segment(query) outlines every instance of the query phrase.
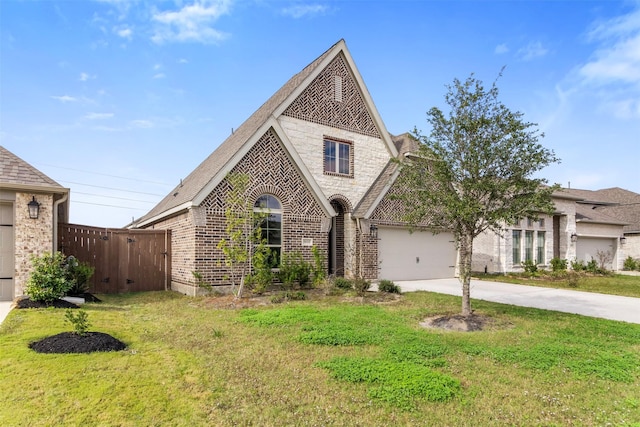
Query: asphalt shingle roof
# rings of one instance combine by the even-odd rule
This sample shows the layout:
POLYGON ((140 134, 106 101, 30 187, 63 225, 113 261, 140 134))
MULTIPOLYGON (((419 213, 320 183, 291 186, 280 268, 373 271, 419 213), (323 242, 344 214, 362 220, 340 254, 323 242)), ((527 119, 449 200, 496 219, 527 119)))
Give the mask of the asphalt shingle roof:
POLYGON ((11 187, 12 183, 14 185, 34 187, 42 187, 48 189, 55 189, 66 190, 64 187, 17 156, 0 145, 0 187, 11 187))

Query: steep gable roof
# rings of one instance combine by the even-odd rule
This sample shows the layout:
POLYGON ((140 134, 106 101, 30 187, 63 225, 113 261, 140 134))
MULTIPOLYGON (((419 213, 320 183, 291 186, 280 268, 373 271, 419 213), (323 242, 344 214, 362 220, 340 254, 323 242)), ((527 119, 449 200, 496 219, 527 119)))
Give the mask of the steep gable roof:
POLYGON ((49 192, 66 193, 68 190, 46 175, 2 146, 0 146, 0 188, 24 189, 45 191, 49 192))
POLYGON ((594 222, 613 224, 625 224, 624 228, 624 232, 640 232, 640 194, 617 187, 598 190, 564 189, 562 191, 578 198, 577 221, 594 222))
POLYGON ((325 208, 328 215, 335 215, 333 209, 322 196, 319 188, 279 126, 276 119, 300 96, 308 86, 337 56, 342 55, 349 65, 377 129, 392 155, 397 155, 396 150, 368 93, 346 47, 344 40, 340 40, 288 81, 256 111, 187 177, 150 211, 136 222, 136 226, 142 226, 156 221, 164 217, 199 204, 215 187, 258 139, 268 128, 273 127, 309 184, 314 190, 318 200, 325 208))

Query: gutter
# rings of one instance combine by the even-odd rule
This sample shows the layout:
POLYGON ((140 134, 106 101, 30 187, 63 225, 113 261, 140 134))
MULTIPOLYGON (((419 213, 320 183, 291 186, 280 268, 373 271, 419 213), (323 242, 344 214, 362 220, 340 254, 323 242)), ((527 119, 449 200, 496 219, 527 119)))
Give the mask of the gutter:
POLYGON ((54 202, 53 207, 53 236, 52 249, 52 253, 56 252, 58 248, 58 209, 59 205, 67 201, 69 197, 69 193, 67 191, 60 199, 54 202))

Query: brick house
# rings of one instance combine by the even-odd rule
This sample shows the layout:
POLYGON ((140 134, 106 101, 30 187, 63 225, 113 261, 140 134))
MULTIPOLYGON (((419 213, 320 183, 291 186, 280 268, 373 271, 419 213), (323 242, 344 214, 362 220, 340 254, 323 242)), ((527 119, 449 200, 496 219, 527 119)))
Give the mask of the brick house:
POLYGON ((45 252, 54 252, 56 248, 58 222, 68 222, 69 201, 69 189, 65 188, 0 145, 0 300, 9 301, 23 294, 23 288, 29 276, 31 267, 31 256, 38 256, 45 252), (37 206, 37 212, 33 211, 37 206))
POLYGON ((172 289, 191 295, 199 293, 192 272, 199 271, 205 281, 222 289, 229 284, 222 252, 215 247, 224 236, 225 220, 225 201, 229 192, 228 173, 241 173, 252 177, 245 196, 259 211, 263 205, 269 207, 268 244, 277 253, 297 251, 310 261, 312 245, 318 247, 327 259, 327 269, 330 274, 392 280, 454 277, 456 253, 452 233, 445 232, 435 235, 428 231, 410 233, 399 220, 399 202, 391 200, 397 169, 393 159, 411 150, 413 142, 407 135, 393 136, 388 133, 344 41, 340 40, 287 82, 237 129, 187 177, 149 212, 129 226, 135 228, 172 229, 172 289))

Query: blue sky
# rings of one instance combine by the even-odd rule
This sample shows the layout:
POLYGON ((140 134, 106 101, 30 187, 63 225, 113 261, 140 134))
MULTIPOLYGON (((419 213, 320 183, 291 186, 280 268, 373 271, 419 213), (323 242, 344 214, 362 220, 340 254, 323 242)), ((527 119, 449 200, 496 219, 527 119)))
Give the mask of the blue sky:
POLYGON ((0 4, 0 144, 72 190, 71 222, 117 228, 144 214, 186 176, 279 87, 338 40, 344 38, 386 126, 395 135, 417 128, 427 133, 426 112, 433 106, 444 108, 445 85, 474 73, 489 86, 505 65, 504 75, 498 82, 501 99, 510 109, 520 111, 546 134, 541 144, 555 151, 563 163, 546 168, 541 175, 566 187, 590 189, 621 187, 640 193, 640 1, 402 1, 189 0, 163 1, 103 0, 32 1, 3 0, 0 4))

